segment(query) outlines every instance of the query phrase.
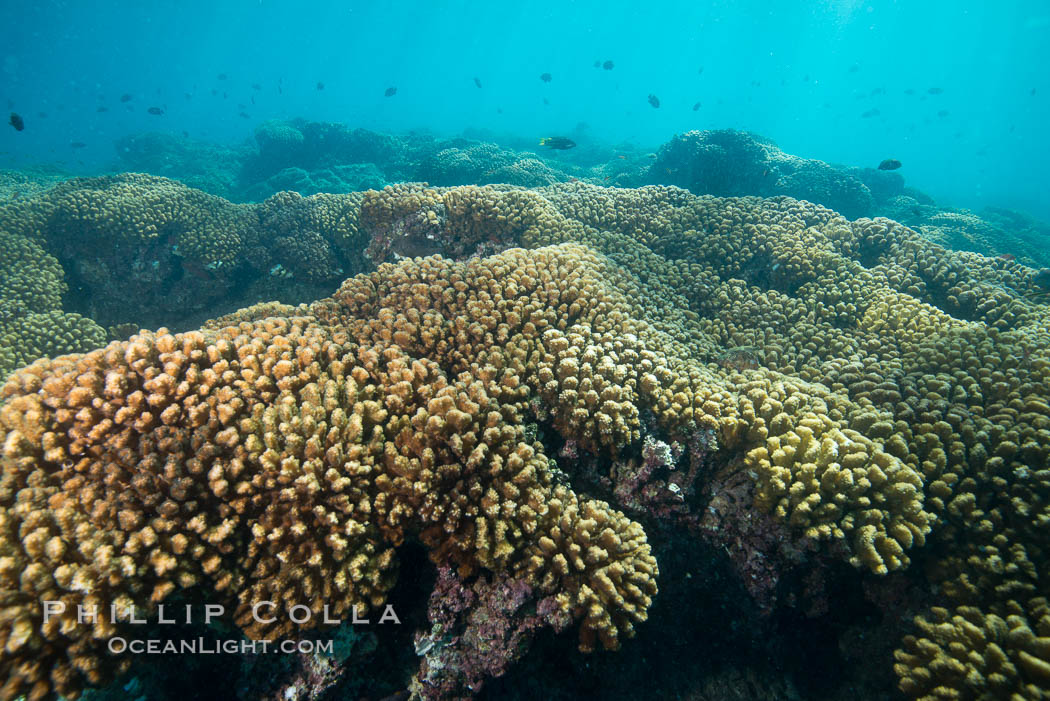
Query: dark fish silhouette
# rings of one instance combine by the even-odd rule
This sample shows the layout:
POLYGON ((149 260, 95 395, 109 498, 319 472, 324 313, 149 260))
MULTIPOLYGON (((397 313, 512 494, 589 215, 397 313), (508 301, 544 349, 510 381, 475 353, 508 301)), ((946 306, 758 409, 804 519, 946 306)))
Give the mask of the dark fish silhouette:
MULTIPOLYGON (((698 75, 703 73, 704 71, 704 66, 700 66, 698 70, 698 75)), ((808 81, 808 77, 807 75, 807 79, 808 81)))
POLYGON ((17 131, 24 131, 24 120, 19 114, 12 112, 9 118, 9 124, 17 131))
POLYGON ((606 70, 611 70, 614 68, 614 64, 612 60, 607 60, 602 64, 602 68, 606 70))
POLYGON ((1002 260, 1009 262, 1015 261, 1015 255, 1008 253, 1003 253, 996 257, 1002 260))
POLYGON ((386 97, 391 97, 397 94, 397 88, 395 87, 389 87, 385 90, 384 95, 386 97))
POLYGON ((480 79, 474 76, 473 81, 477 88, 482 88, 482 85, 480 79))
POLYGON ((119 98, 121 103, 126 103, 132 100, 133 96, 130 94, 124 94, 119 98))
POLYGON ((928 94, 933 95, 938 95, 943 93, 943 89, 939 87, 930 87, 927 91, 928 94))
POLYGON ((543 103, 545 106, 549 106, 550 103, 548 98, 544 97, 546 98, 543 98, 543 103))
POLYGON ((877 108, 873 108, 868 110, 867 110, 861 114, 861 118, 868 118, 880 115, 880 110, 877 108))
POLYGON ((593 66, 595 68, 600 68, 601 66, 602 65, 600 60, 595 60, 593 66))
POLYGON ((651 106, 655 108, 660 108, 660 101, 658 97, 651 93, 648 97, 648 101, 651 106))
POLYGON ((108 112, 108 107, 104 106, 98 106, 96 110, 97 113, 101 113, 108 112))
POLYGON ((943 109, 938 111, 937 116, 941 118, 945 118, 945 117, 949 116, 950 112, 947 110, 943 110, 943 109))
POLYGON ((246 119, 250 119, 250 115, 242 111, 243 112, 239 112, 239 116, 242 118, 246 119))
POLYGON ((261 85, 257 83, 253 83, 251 86, 252 89, 257 91, 262 89, 261 85))
POLYGON ((223 81, 227 80, 227 74, 223 73, 219 73, 217 77, 218 80, 223 81))
POLYGON ((74 141, 69 144, 72 149, 79 149, 84 148, 88 145, 84 142, 74 141))
POLYGON ((556 150, 567 150, 575 147, 577 145, 572 140, 565 137, 546 137, 540 139, 539 145, 548 147, 549 149, 556 150))
POLYGON ((879 164, 878 169, 887 171, 899 169, 903 165, 900 161, 896 159, 885 159, 879 164))
POLYGON ((692 111, 698 111, 701 107, 701 102, 697 102, 692 106, 692 111))
POLYGON ((540 75, 540 80, 546 83, 550 83, 552 79, 552 77, 550 73, 544 73, 540 75))
POLYGON ((316 88, 318 91, 322 91, 325 89, 325 85, 323 82, 319 81, 316 84, 316 88))
POLYGON ((149 108, 147 112, 152 115, 159 116, 164 114, 164 110, 162 108, 154 106, 149 108))

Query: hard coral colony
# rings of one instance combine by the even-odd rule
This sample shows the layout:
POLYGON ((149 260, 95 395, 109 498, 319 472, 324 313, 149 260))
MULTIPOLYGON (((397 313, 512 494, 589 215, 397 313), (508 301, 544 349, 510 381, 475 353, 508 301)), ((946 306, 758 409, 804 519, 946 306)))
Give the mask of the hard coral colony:
MULTIPOLYGON (((898 644, 893 667, 901 692, 919 699, 959 688, 961 699, 1031 694, 1050 683, 1046 524, 1050 516, 1050 363, 1045 308, 1025 296, 1030 286, 1020 268, 942 248, 888 218, 848 220, 828 208, 791 198, 709 197, 662 185, 623 190, 578 182, 540 187, 403 185, 349 195, 278 195, 259 205, 236 205, 159 178, 77 179, 25 203, 3 205, 4 234, 23 268, 42 271, 38 277, 3 276, 0 301, 33 311, 0 317, 5 349, 37 348, 2 358, 9 376, 0 396, 0 580, 5 597, 0 635, 4 698, 73 696, 124 671, 130 660, 107 653, 105 641, 128 623, 77 624, 77 605, 147 610, 185 594, 227 604, 244 635, 265 640, 293 633, 290 623, 261 624, 249 614, 256 601, 298 603, 344 615, 389 601, 405 544, 419 543, 440 572, 428 616, 440 633, 415 640, 424 664, 414 682, 421 697, 462 692, 504 672, 535 627, 576 625, 582 650, 615 649, 649 617, 661 580, 652 535, 670 527, 683 538, 720 538, 740 574, 767 573, 755 555, 785 533, 799 548, 777 554, 783 567, 828 577, 837 558, 875 582, 909 569, 917 551, 935 594, 898 644), (199 272, 174 278, 186 285, 227 285, 223 264, 310 268, 360 270, 333 294, 309 304, 250 307, 183 333, 141 332, 105 345, 99 324, 60 308, 64 278, 47 227, 61 225, 88 244, 103 232, 118 232, 126 252, 154 247, 161 231, 179 231, 165 264, 199 272), (446 257, 398 257, 421 239, 446 257), (289 242, 264 254, 260 231, 280 232, 289 242), (64 602, 66 612, 43 621, 44 601, 64 602), (598 476, 595 490, 580 489, 585 469, 598 476), (560 447, 581 457, 557 460, 560 447)), ((759 583, 748 589, 767 608, 778 606, 776 586, 759 583)))

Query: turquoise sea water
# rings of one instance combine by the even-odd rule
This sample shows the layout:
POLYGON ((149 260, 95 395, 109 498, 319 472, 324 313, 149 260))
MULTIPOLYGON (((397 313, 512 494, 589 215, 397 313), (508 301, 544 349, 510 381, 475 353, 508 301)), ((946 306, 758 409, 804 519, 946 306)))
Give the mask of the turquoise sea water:
POLYGON ((529 139, 577 131, 596 143, 632 142, 651 149, 688 129, 733 128, 755 131, 796 155, 849 165, 874 166, 887 157, 900 159, 907 182, 947 205, 977 209, 985 205, 1011 207, 1050 219, 1045 183, 1049 156, 1050 80, 1045 70, 1050 40, 1050 6, 1040 0, 997 3, 854 1, 789 2, 511 3, 449 2, 193 2, 4 2, 0 12, 0 100, 26 119, 26 131, 0 130, 0 165, 52 161, 92 173, 112 162, 114 138, 153 129, 226 143, 243 140, 265 119, 294 117, 341 122, 386 132, 423 128, 451 135, 469 127, 529 139), (658 110, 647 103, 649 93, 660 98, 658 110), (149 106, 165 110, 161 117, 147 113, 149 106), (593 68, 610 59, 614 69, 593 68))

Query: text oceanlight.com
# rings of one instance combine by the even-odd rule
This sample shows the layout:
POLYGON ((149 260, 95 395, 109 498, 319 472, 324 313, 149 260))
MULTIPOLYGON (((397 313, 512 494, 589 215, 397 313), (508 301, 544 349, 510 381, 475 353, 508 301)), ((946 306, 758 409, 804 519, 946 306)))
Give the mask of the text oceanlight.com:
MULTIPOLYGON (((108 639, 109 652, 116 654, 206 654, 331 653, 333 640, 258 640, 236 639, 218 640, 202 637, 180 640, 158 639, 130 639, 118 636, 108 639)), ((156 618, 148 619, 133 606, 119 606, 113 603, 108 610, 100 611, 98 606, 77 605, 76 610, 76 624, 94 624, 104 617, 114 624, 119 623, 138 625, 152 624, 167 625, 202 623, 207 626, 225 615, 225 607, 219 604, 167 606, 163 604, 157 605, 156 618)), ((322 626, 336 626, 347 622, 353 625, 370 625, 374 621, 360 613, 357 606, 352 607, 349 621, 332 616, 328 605, 324 605, 319 614, 306 605, 293 605, 284 612, 272 601, 260 601, 251 607, 251 618, 257 623, 265 625, 275 624, 283 618, 297 625, 322 626)), ((69 622, 66 605, 63 601, 44 600, 44 623, 55 617, 64 617, 65 622, 69 622)), ((373 620, 378 624, 400 624, 399 618, 391 605, 387 604, 379 617, 373 620)))
POLYGON ((201 638, 173 640, 147 639, 127 639, 119 636, 108 639, 107 647, 111 654, 251 654, 255 655, 275 653, 285 654, 298 653, 314 654, 312 653, 333 654, 335 640, 284 640, 278 641, 234 639, 218 640, 201 638))

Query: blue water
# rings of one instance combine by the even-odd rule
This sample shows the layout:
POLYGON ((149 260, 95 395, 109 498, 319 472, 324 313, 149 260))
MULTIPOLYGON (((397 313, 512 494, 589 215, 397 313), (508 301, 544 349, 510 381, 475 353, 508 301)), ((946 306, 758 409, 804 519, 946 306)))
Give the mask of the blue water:
POLYGON ((397 3, 216 1, 162 2, 7 2, 0 7, 0 102, 25 117, 26 130, 0 129, 0 167, 47 161, 85 172, 102 170, 115 161, 113 141, 124 134, 160 130, 221 142, 242 142, 264 119, 299 116, 392 132, 422 128, 450 135, 471 127, 528 137, 568 133, 585 122, 589 140, 654 148, 682 130, 726 127, 751 130, 774 140, 789 153, 850 165, 873 166, 885 158, 899 158, 907 181, 951 207, 1005 206, 1050 219, 1045 186, 1050 149, 1045 127, 1050 118, 1050 4, 1042 0, 959 2, 836 1, 483 3, 402 1, 397 3), (608 59, 615 63, 612 71, 592 66, 608 59), (647 104, 649 93, 660 98, 659 110, 647 104), (165 110, 161 117, 146 113, 152 105, 165 110))

